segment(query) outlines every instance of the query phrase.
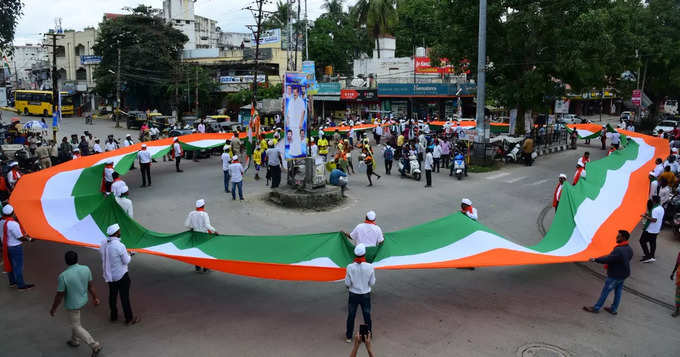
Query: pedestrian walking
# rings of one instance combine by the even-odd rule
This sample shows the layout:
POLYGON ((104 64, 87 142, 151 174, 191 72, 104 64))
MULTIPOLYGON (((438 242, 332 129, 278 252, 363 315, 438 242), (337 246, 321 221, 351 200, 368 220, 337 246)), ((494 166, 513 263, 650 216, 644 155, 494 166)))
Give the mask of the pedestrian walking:
POLYGON ((266 152, 271 179, 271 189, 279 187, 281 179, 281 167, 283 160, 283 156, 280 149, 274 146, 270 140, 269 148, 266 152))
POLYGON ((366 166, 366 172, 369 183, 368 187, 369 186, 373 186, 371 176, 373 175, 377 176, 378 181, 382 177, 376 173, 373 172, 375 163, 374 162, 373 157, 369 149, 365 146, 364 145, 363 152, 364 162, 366 166))
POLYGON ((105 166, 103 170, 102 183, 101 188, 102 192, 107 193, 107 194, 111 192, 111 189, 114 179, 113 175, 115 171, 114 168, 114 164, 113 160, 109 159, 105 162, 105 166))
MULTIPOLYGON (((122 147, 126 147, 130 146, 134 144, 134 142, 130 134, 127 134, 125 139, 123 140, 122 147)), ((135 170, 136 168, 134 165, 134 160, 130 168, 130 170, 135 170)), ((83 154, 86 155, 88 155, 84 152, 83 150, 83 154)))
POLYGON ((129 190, 127 186, 123 187, 119 196, 115 196, 115 199, 118 204, 123 210, 130 218, 133 218, 133 206, 132 201, 128 198, 129 190))
POLYGON ((117 172, 113 172, 112 176, 114 180, 112 184, 111 185, 111 192, 114 196, 115 197, 119 197, 125 189, 125 191, 127 191, 128 187, 126 183, 121 179, 119 174, 117 172))
POLYGON ((9 279, 9 286, 18 288, 20 290, 26 290, 34 287, 36 285, 25 283, 23 275, 23 260, 24 256, 23 247, 23 242, 30 242, 31 240, 24 232, 14 215, 14 210, 12 206, 8 204, 2 208, 2 220, 0 220, 0 225, 2 228, 0 231, 0 237, 2 241, 2 252, 4 272, 6 272, 9 279))
POLYGON ((146 187, 148 182, 148 186, 152 185, 151 181, 150 168, 152 160, 151 153, 147 149, 147 145, 142 143, 141 149, 138 153, 137 157, 138 156, 142 178, 143 181, 141 187, 146 187))
POLYGON ((234 155, 231 163, 229 166, 229 170, 230 178, 232 186, 231 188, 232 198, 234 201, 236 198, 236 188, 238 188, 239 198, 241 200, 243 200, 243 179, 244 169, 238 159, 238 155, 234 155))
POLYGON ((101 245, 99 250, 102 258, 103 274, 104 279, 109 287, 109 297, 110 321, 115 322, 118 318, 117 300, 119 295, 125 319, 126 325, 132 325, 140 322, 139 316, 133 315, 129 295, 129 291, 131 283, 128 272, 128 266, 131 261, 131 256, 124 245, 120 240, 120 228, 118 224, 113 224, 108 227, 106 232, 108 237, 101 245))
POLYGON ((424 167, 426 179, 426 183, 425 187, 431 187, 432 185, 432 173, 434 158, 433 160, 432 149, 427 147, 424 162, 424 167))
POLYGON ((94 340, 90 333, 81 325, 81 310, 87 305, 88 299, 88 292, 92 297, 94 306, 98 306, 100 301, 92 285, 92 277, 91 270, 87 266, 78 264, 78 256, 76 252, 72 251, 65 252, 65 261, 68 267, 58 277, 57 291, 50 311, 50 316, 55 316, 57 308, 64 302, 64 306, 68 313, 69 321, 71 329, 71 337, 66 343, 72 347, 78 347, 82 341, 87 344, 92 350, 91 356, 97 357, 102 349, 102 344, 94 340))
POLYGON ((441 146, 440 142, 438 138, 435 138, 432 150, 433 164, 433 171, 438 173, 440 172, 441 156, 442 156, 441 151, 441 146))
POLYGON ((229 187, 230 179, 229 166, 231 162, 231 157, 229 153, 230 149, 230 145, 224 145, 223 148, 223 152, 221 156, 222 167, 224 176, 224 188, 226 193, 230 193, 229 187))
POLYGON ((655 195, 652 199, 651 210, 640 216, 646 219, 644 230, 640 238, 640 243, 644 254, 640 261, 644 263, 650 263, 655 262, 656 238, 662 227, 665 212, 660 202, 660 197, 655 195))
POLYGON ((368 327, 369 334, 372 330, 371 311, 371 287, 375 285, 375 273, 373 265, 367 262, 365 258, 366 250, 364 244, 360 243, 354 248, 355 260, 346 267, 345 285, 348 289, 348 313, 346 325, 346 342, 351 343, 354 330, 354 326, 357 307, 361 306, 364 322, 368 327))
POLYGON ((50 157, 50 149, 48 145, 43 145, 42 141, 37 143, 37 148, 35 153, 39 160, 41 168, 44 169, 48 168, 52 166, 52 163, 50 157))
POLYGON ((675 278, 676 289, 675 296, 675 309, 671 316, 674 317, 680 316, 680 271, 677 269, 680 265, 680 253, 679 253, 673 270, 670 276, 671 281, 675 278))
POLYGON ((605 127, 604 126, 601 130, 600 134, 601 146, 601 150, 605 150, 606 148, 607 131, 605 127))
POLYGON ((625 279, 630 276, 630 261, 633 256, 633 251, 628 242, 630 234, 627 230, 619 230, 616 239, 616 245, 609 255, 589 260, 596 263, 605 264, 607 272, 607 277, 600 297, 594 306, 584 306, 583 309, 588 312, 594 313, 598 313, 605 303, 608 296, 613 289, 615 293, 612 305, 603 309, 613 315, 617 315, 625 279))
POLYGON ((442 140, 440 144, 441 150, 441 154, 442 164, 445 169, 449 168, 451 149, 450 142, 447 140, 442 140))
POLYGON ((394 157, 394 151, 392 147, 388 144, 386 146, 383 154, 385 163, 385 167, 386 175, 390 175, 394 157))
POLYGON ((184 171, 180 169, 180 164, 183 153, 183 150, 180 143, 178 138, 176 137, 175 136, 174 140, 172 152, 172 155, 175 159, 176 172, 182 172, 184 171))
POLYGON ((558 207, 561 196, 562 191, 564 182, 567 180, 567 176, 564 174, 560 174, 558 179, 558 183, 555 189, 553 196, 553 200, 552 207, 554 207, 556 213, 558 207))

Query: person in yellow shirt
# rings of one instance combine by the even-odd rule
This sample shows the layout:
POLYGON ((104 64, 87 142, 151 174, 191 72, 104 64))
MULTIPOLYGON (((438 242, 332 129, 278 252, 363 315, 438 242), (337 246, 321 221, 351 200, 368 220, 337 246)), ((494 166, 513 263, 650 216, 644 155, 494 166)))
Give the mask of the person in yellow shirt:
POLYGON ((261 146, 257 146, 253 153, 253 159, 255 166, 256 173, 255 175, 255 179, 258 180, 260 179, 259 174, 260 169, 262 164, 262 155, 264 151, 264 150, 261 146))
POLYGON ((259 145, 260 147, 260 149, 261 147, 264 152, 267 148, 268 150, 267 141, 263 138, 265 137, 263 137, 259 145))
POLYGON ((329 143, 327 139, 323 136, 318 140, 317 145, 319 149, 319 155, 323 157, 325 163, 327 160, 327 156, 329 152, 329 143))

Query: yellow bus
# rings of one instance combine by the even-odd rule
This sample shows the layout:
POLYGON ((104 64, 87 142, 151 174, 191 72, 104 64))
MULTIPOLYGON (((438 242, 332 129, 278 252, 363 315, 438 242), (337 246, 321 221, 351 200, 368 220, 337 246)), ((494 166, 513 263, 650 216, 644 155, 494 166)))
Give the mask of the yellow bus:
MULTIPOLYGON (((52 91, 24 90, 15 90, 15 107, 19 114, 28 115, 35 115, 52 116, 52 91)), ((60 92, 61 96, 62 110, 62 115, 73 115, 74 113, 73 97, 66 92, 60 92)))

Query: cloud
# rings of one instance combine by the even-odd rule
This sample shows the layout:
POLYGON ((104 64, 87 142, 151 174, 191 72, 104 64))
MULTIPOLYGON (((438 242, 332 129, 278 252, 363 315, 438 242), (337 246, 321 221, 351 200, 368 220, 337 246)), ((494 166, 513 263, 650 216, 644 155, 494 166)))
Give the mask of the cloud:
MULTIPOLYGON (((89 0, 85 2, 77 0, 25 0, 24 14, 19 21, 15 37, 15 44, 20 45, 27 43, 40 43, 42 39, 42 33, 46 33, 50 28, 54 28, 55 18, 62 17, 62 28, 78 30, 91 26, 96 27, 102 20, 104 13, 122 13, 124 7, 134 7, 141 3, 162 9, 162 0, 148 0, 144 1, 134 0, 89 0)), ((252 14, 243 8, 253 3, 253 0, 198 0, 195 4, 195 14, 217 20, 223 32, 248 32, 246 25, 255 23, 252 14)), ((323 13, 321 6, 324 0, 308 0, 308 17, 313 20, 323 13)), ((275 11, 275 3, 266 5, 265 10, 275 11)), ((304 0, 301 0, 303 10, 304 12, 304 0)))

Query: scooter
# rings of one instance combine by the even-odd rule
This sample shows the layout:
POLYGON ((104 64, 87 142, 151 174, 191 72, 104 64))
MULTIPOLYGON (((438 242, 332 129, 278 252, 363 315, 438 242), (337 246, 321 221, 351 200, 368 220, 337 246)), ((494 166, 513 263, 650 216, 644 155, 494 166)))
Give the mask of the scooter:
POLYGON ((402 176, 406 176, 407 174, 414 178, 416 181, 420 181, 421 177, 421 172, 419 163, 415 155, 411 155, 408 157, 409 163, 409 169, 406 173, 404 161, 403 159, 399 161, 399 170, 402 176))
POLYGON ((464 156, 459 154, 454 157, 454 162, 451 171, 453 175, 454 172, 458 180, 461 180, 463 175, 467 176, 467 172, 465 163, 464 156))
POLYGON ((518 162, 521 158, 520 151, 520 147, 519 143, 517 143, 510 152, 508 152, 505 156, 505 163, 514 162, 518 162))

